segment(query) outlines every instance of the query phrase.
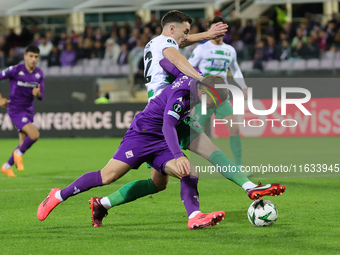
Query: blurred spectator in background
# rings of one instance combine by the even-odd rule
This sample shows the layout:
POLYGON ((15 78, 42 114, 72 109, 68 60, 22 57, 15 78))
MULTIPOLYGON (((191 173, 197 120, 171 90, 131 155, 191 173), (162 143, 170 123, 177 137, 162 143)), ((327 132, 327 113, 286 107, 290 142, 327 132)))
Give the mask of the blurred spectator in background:
POLYGON ((136 47, 132 49, 129 53, 128 58, 128 62, 131 63, 132 63, 134 75, 135 77, 135 83, 139 83, 137 84, 143 83, 144 79, 144 75, 142 73, 142 77, 140 76, 139 67, 140 61, 143 61, 144 50, 145 44, 143 40, 138 38, 136 47))
POLYGON ((312 59, 319 58, 320 56, 320 47, 311 35, 307 38, 307 42, 303 44, 300 50, 299 55, 304 59, 312 59))
POLYGON ((104 58, 107 59, 112 59, 113 61, 113 63, 117 63, 119 55, 120 55, 121 50, 118 44, 116 44, 115 40, 112 38, 108 38, 105 44, 106 48, 105 49, 105 53, 104 58))
POLYGON ((267 41, 264 52, 264 60, 268 61, 269 60, 279 60, 279 49, 275 42, 275 40, 274 36, 268 35, 267 35, 266 39, 267 41))
POLYGON ((127 43, 129 38, 126 30, 123 26, 122 28, 119 29, 119 34, 118 38, 116 42, 120 45, 125 44, 127 43))
POLYGON ((143 23, 141 17, 137 15, 136 18, 135 23, 133 29, 138 29, 139 31, 139 33, 141 33, 144 26, 143 27, 143 23))
POLYGON ((90 59, 92 54, 93 48, 93 41, 89 38, 85 38, 84 41, 83 54, 83 58, 88 59, 90 59))
POLYGON ((134 49, 132 48, 136 47, 137 41, 140 35, 140 30, 138 28, 134 28, 132 31, 132 33, 130 37, 127 42, 128 45, 130 49, 134 49))
POLYGON ((321 29, 319 32, 319 38, 318 43, 320 47, 321 51, 325 52, 327 49, 327 34, 325 30, 321 29))
POLYGON ((118 58, 117 64, 119 65, 123 65, 128 63, 128 53, 129 55, 128 45, 125 43, 124 42, 121 46, 121 52, 118 58))
POLYGON ((48 63, 48 67, 55 66, 59 66, 61 65, 60 60, 60 52, 57 45, 53 45, 51 52, 49 54, 47 59, 48 63))
POLYGON ((230 29, 231 40, 231 44, 235 49, 237 53, 237 55, 239 59, 243 59, 243 42, 241 39, 241 34, 242 30, 241 25, 241 21, 240 19, 236 19, 233 26, 230 29))
POLYGON ((274 9, 270 16, 270 22, 271 28, 270 32, 274 34, 274 37, 277 42, 279 39, 279 34, 282 29, 284 29, 284 25, 288 20, 286 5, 282 4, 274 7, 274 9))
POLYGON ((77 44, 75 45, 75 49, 77 57, 77 60, 83 59, 85 58, 84 45, 84 39, 83 35, 79 35, 77 40, 77 44))
POLYGON ((91 54, 91 58, 96 58, 103 59, 104 57, 105 52, 103 46, 102 47, 102 42, 100 40, 96 40, 94 44, 94 47, 91 54))
POLYGON ((65 49, 60 55, 60 60, 61 66, 74 66, 76 62, 77 57, 76 54, 75 49, 74 51, 72 43, 67 43, 65 47, 65 49))
POLYGON ((254 69, 262 71, 263 69, 263 63, 265 56, 264 57, 265 51, 265 45, 263 41, 261 40, 259 40, 256 44, 255 48, 254 53, 253 70, 254 69))
POLYGON ((340 29, 338 29, 334 37, 334 42, 332 48, 331 46, 331 50, 336 52, 340 51, 340 29))
POLYGON ((58 47, 60 51, 63 51, 65 48, 66 41, 67 37, 67 35, 66 31, 62 31, 60 34, 60 37, 56 40, 58 40, 58 47))
POLYGON ((39 33, 35 33, 33 37, 33 40, 31 44, 36 45, 34 46, 39 46, 41 42, 40 39, 40 34, 39 33))
POLYGON ((300 40, 298 40, 295 46, 295 47, 290 48, 293 50, 291 52, 293 53, 291 54, 293 58, 302 58, 301 54, 301 50, 303 46, 304 43, 300 40))
POLYGON ((25 47, 31 43, 33 39, 33 35, 30 32, 26 27, 23 27, 23 28, 20 35, 19 36, 19 46, 21 47, 25 47))
POLYGON ((71 32, 71 39, 70 37, 71 40, 74 45, 77 44, 77 43, 79 36, 73 29, 71 32))
POLYGON ((305 15, 306 20, 307 24, 306 29, 307 29, 307 33, 311 33, 309 32, 311 31, 315 28, 314 27, 317 23, 313 18, 312 13, 308 12, 305 15))
POLYGON ((280 38, 278 42, 277 43, 278 46, 281 46, 283 42, 283 41, 287 41, 289 40, 288 37, 287 33, 283 30, 280 32, 280 36, 279 36, 280 38))
POLYGON ((17 57, 15 53, 15 48, 11 48, 9 51, 9 54, 7 58, 6 59, 6 65, 7 67, 19 64, 19 62, 23 59, 18 57, 17 57))
POLYGON ((290 42, 289 44, 288 40, 282 40, 281 44, 278 46, 278 50, 279 60, 282 61, 287 60, 291 57, 291 53, 290 42))
POLYGON ((56 43, 56 39, 54 38, 54 34, 52 30, 47 30, 45 34, 47 41, 52 43, 52 45, 55 45, 56 43))
POLYGON ((291 24, 290 22, 286 22, 284 25, 284 27, 282 31, 284 31, 285 32, 287 36, 287 40, 291 43, 292 40, 296 34, 294 30, 293 28, 292 30, 291 24))
POLYGON ((327 37, 326 42, 326 49, 329 50, 330 50, 331 47, 334 41, 334 39, 336 31, 336 23, 333 21, 329 21, 331 22, 328 22, 326 30, 327 37))
POLYGON ((96 40, 95 39, 95 37, 93 29, 90 25, 86 25, 84 33, 84 39, 87 40, 85 39, 90 39, 92 41, 96 40))
POLYGON ((101 28, 97 28, 95 32, 95 36, 93 37, 95 37, 95 41, 99 41, 98 40, 102 42, 100 43, 104 43, 106 39, 103 31, 101 28))
POLYGON ((128 38, 131 33, 131 28, 130 23, 126 21, 127 22, 124 22, 123 28, 125 28, 127 36, 128 38))
POLYGON ((38 47, 40 51, 40 59, 43 60, 47 60, 49 54, 52 50, 53 46, 51 42, 47 41, 47 38, 44 36, 41 37, 41 42, 39 46, 38 47))
POLYGON ((292 40, 291 45, 292 49, 293 47, 294 49, 299 41, 303 43, 305 43, 307 41, 307 37, 303 35, 303 29, 299 27, 299 28, 296 29, 296 35, 292 40))
POLYGON ((2 51, 3 52, 5 57, 8 56, 9 51, 10 47, 10 46, 6 41, 4 36, 0 36, 0 51, 2 51))
POLYGON ((10 48, 14 48, 18 46, 19 44, 19 38, 17 34, 15 32, 13 28, 11 28, 10 27, 9 32, 6 38, 6 42, 12 47, 10 48))
POLYGON ((243 56, 244 60, 249 60, 254 49, 254 47, 256 40, 256 30, 252 23, 252 21, 253 20, 249 19, 246 21, 246 25, 245 27, 242 31, 240 36, 244 46, 243 49, 243 56))
POLYGON ((152 31, 149 27, 145 26, 147 27, 144 27, 142 35, 143 34, 145 36, 147 36, 148 40, 152 40, 151 39, 153 35, 152 31))
POLYGON ((160 21, 157 18, 156 14, 154 13, 151 14, 151 19, 149 23, 146 24, 146 28, 147 26, 151 31, 152 34, 155 34, 156 27, 160 25, 160 21))

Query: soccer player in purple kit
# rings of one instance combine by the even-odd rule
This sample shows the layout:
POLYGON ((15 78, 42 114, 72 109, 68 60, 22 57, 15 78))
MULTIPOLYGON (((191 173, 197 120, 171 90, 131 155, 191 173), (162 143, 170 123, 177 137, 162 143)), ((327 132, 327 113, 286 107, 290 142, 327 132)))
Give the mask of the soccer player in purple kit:
MULTIPOLYGON (((198 179, 198 175, 181 149, 177 137, 176 126, 189 115, 192 107, 201 101, 202 95, 210 91, 217 92, 216 98, 207 97, 207 108, 215 107, 215 100, 226 100, 228 94, 226 89, 213 89, 214 84, 220 84, 224 82, 220 76, 208 76, 201 82, 182 74, 175 81, 172 86, 165 88, 163 93, 160 94, 149 103, 144 110, 135 117, 130 127, 113 157, 102 170, 84 174, 67 187, 61 190, 57 188, 52 189, 46 199, 40 204, 37 213, 38 220, 45 220, 48 215, 60 202, 64 201, 70 197, 94 187, 110 184, 118 179, 128 172, 132 168, 137 169, 142 163, 147 162, 161 174, 176 177, 181 179, 181 198, 189 216, 194 214, 194 217, 189 217, 188 226, 191 229, 201 228, 216 225, 224 218, 225 214, 223 211, 219 211, 210 213, 200 213, 197 187, 198 179)), ((101 213, 104 215, 111 206, 108 197, 100 198, 102 207, 101 213)), ((149 184, 155 193, 163 187, 157 187, 163 183, 154 182, 151 178, 149 184)), ((101 227, 103 215, 92 219, 93 223, 95 227, 101 227)), ((99 200, 99 198, 92 198, 90 203, 94 203, 93 199, 99 200)))
POLYGON ((38 140, 40 135, 38 129, 33 125, 34 111, 34 97, 42 101, 44 97, 44 76, 42 70, 36 66, 39 60, 39 48, 33 44, 26 47, 24 58, 24 63, 13 66, 11 66, 5 70, 3 70, 0 76, 0 80, 6 79, 10 79, 10 94, 9 99, 3 97, 0 92, 0 107, 5 108, 7 105, 7 112, 13 122, 17 128, 19 137, 19 145, 15 148, 7 162, 2 165, 1 170, 2 173, 10 177, 15 177, 12 167, 14 163, 19 171, 24 171, 23 158, 24 153, 38 140))

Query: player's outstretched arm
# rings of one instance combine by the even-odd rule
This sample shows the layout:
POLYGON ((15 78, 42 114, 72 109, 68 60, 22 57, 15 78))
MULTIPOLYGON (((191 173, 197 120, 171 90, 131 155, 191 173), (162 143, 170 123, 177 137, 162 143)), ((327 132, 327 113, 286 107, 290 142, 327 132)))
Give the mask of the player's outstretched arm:
POLYGON ((172 63, 178 68, 180 72, 197 80, 202 81, 204 77, 199 73, 195 70, 185 57, 176 49, 173 47, 168 47, 163 50, 163 55, 172 63))
POLYGON ((189 36, 188 40, 180 45, 180 47, 184 47, 188 46, 192 44, 200 41, 213 39, 217 37, 224 36, 227 31, 228 25, 221 22, 219 22, 217 23, 212 25, 211 27, 208 31, 200 33, 189 35, 189 36))

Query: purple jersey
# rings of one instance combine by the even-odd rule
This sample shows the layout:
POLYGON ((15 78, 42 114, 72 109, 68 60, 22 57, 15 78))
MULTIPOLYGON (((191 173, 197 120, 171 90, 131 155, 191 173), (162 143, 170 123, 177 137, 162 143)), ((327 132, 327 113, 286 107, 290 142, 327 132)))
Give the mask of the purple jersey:
POLYGON ((130 128, 139 133, 148 134, 162 138, 164 137, 172 154, 176 158, 184 156, 178 142, 176 127, 179 123, 189 115, 192 107, 199 102, 197 93, 196 80, 182 74, 179 74, 175 81, 164 89, 161 93, 152 100, 149 103, 144 110, 135 116, 130 128))
POLYGON ((34 103, 34 97, 32 94, 32 90, 40 84, 41 97, 37 99, 43 100, 44 96, 44 79, 42 70, 40 68, 36 67, 32 73, 29 73, 25 66, 25 62, 8 68, 2 71, 0 76, 0 80, 6 79, 10 79, 10 94, 9 98, 10 102, 8 105, 8 110, 24 110, 33 111, 34 103))

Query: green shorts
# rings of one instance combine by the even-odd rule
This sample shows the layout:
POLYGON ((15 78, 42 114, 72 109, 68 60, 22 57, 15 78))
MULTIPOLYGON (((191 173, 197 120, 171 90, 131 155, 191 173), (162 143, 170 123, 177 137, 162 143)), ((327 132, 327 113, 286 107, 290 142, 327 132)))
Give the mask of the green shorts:
MULTIPOLYGON (((185 150, 187 149, 190 144, 200 133, 204 133, 204 130, 199 123, 199 122, 190 116, 189 116, 181 122, 180 123, 176 128, 180 147, 185 150)), ((147 168, 151 168, 149 164, 147 164, 147 168)))
POLYGON ((202 115, 201 112, 201 104, 196 105, 195 108, 195 118, 201 125, 201 126, 205 127, 209 126, 211 116, 215 111, 215 115, 217 119, 221 119, 225 117, 233 114, 233 111, 231 102, 229 98, 223 103, 223 104, 217 107, 217 109, 208 109, 206 115, 202 115))

